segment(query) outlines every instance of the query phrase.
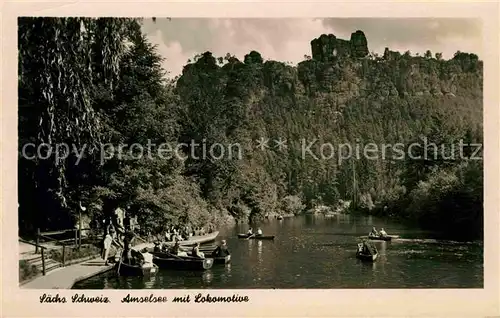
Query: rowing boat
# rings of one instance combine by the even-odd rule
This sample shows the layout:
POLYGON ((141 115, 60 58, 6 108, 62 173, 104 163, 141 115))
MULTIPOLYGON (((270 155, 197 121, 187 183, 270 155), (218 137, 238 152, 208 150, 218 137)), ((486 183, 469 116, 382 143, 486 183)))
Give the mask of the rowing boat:
POLYGON ((121 276, 140 276, 138 277, 154 275, 158 270, 158 266, 154 264, 144 264, 147 266, 136 265, 132 265, 122 262, 115 264, 117 271, 117 273, 121 276))
POLYGON ((214 264, 226 264, 231 262, 231 255, 226 255, 228 256, 210 256, 210 258, 213 258, 214 262, 214 264))
POLYGON ((390 236, 373 236, 369 235, 368 238, 371 240, 376 240, 387 241, 391 241, 392 239, 392 237, 390 236))
POLYGON ((373 255, 369 254, 364 254, 359 251, 357 251, 356 256, 359 259, 363 261, 368 261, 375 262, 378 256, 378 252, 373 255))
POLYGON ((261 240, 274 240, 275 235, 269 236, 271 235, 265 236, 267 235, 256 235, 249 237, 251 235, 247 234, 238 234, 238 238, 258 239, 261 240))
MULTIPOLYGON (((207 255, 211 255, 207 258, 213 259, 213 263, 216 264, 225 264, 230 263, 231 259, 231 255, 223 256, 214 256, 208 253, 205 254, 207 255)), ((194 259, 199 260, 199 258, 192 256, 178 256, 184 259, 194 259)))
MULTIPOLYGON (((191 236, 188 240, 180 241, 179 240, 179 245, 182 246, 189 246, 194 245, 197 243, 203 244, 204 243, 210 242, 215 240, 219 233, 219 231, 215 231, 215 232, 205 235, 199 236, 191 236)), ((167 242, 166 244, 170 246, 170 245, 174 245, 174 242, 167 242)))
POLYGON ((208 258, 202 259, 193 257, 185 256, 179 256, 173 255, 169 253, 157 252, 153 252, 153 261, 158 267, 167 269, 186 270, 204 270, 209 269, 213 266, 214 262, 214 258, 208 258))

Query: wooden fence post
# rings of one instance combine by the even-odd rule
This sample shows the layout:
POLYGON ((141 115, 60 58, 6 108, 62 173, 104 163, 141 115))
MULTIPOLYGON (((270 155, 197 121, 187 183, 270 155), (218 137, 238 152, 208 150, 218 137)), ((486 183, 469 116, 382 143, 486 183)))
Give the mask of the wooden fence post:
POLYGON ((79 229, 79 244, 78 248, 82 247, 81 246, 82 234, 82 215, 81 210, 80 208, 79 217, 79 226, 78 231, 79 229))
POLYGON ((76 247, 78 244, 77 236, 78 234, 77 229, 74 230, 74 235, 75 239, 74 244, 76 247))
POLYGON ((39 243, 40 239, 40 228, 37 228, 36 239, 35 254, 39 253, 38 252, 38 250, 39 246, 38 248, 40 241, 39 243))
POLYGON ((44 248, 41 248, 42 265, 42 273, 44 277, 46 274, 45 265, 45 261, 44 248))
POLYGON ((63 268, 65 265, 65 243, 63 243, 62 262, 63 268))

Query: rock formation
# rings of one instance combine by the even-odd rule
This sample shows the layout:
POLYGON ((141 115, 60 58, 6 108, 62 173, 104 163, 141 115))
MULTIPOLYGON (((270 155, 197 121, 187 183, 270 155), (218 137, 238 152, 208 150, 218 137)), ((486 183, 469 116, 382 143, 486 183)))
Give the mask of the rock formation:
POLYGON ((311 41, 312 58, 317 61, 328 62, 340 57, 351 56, 351 57, 360 58, 367 56, 369 52, 366 37, 362 31, 359 30, 351 34, 350 40, 337 39, 333 34, 323 34, 319 37, 311 41))

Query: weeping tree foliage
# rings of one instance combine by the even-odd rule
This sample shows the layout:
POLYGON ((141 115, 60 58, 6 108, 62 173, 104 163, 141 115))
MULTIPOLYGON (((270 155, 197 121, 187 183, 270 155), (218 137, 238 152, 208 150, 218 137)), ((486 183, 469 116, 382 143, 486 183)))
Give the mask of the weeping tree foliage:
MULTIPOLYGON (((130 207, 129 212, 138 218, 144 230, 159 231, 170 225, 187 223, 200 226, 225 220, 223 214, 216 212, 202 197, 198 184, 185 174, 184 162, 173 155, 158 156, 158 146, 167 143, 175 148, 180 132, 178 123, 183 105, 170 82, 165 81, 165 72, 161 66, 163 59, 142 32, 139 19, 34 18, 19 19, 19 122, 20 149, 19 168, 20 228, 22 233, 28 233, 38 227, 43 229, 72 227, 80 204, 87 206, 87 217, 99 221, 118 207, 130 207), (38 145, 69 145, 69 152, 59 160, 54 156, 32 156, 38 145), (25 148, 26 143, 33 143, 34 147, 25 148), (118 146, 125 146, 120 154, 118 146), (129 148, 134 143, 140 148, 129 148)), ((68 150, 61 146, 61 154, 68 150)))
MULTIPOLYGON (((81 18, 19 18, 18 24, 19 72, 19 112, 20 124, 19 136, 20 148, 29 143, 36 145, 30 148, 31 154, 42 144, 42 154, 31 161, 21 155, 19 187, 21 210, 28 214, 42 206, 52 211, 49 217, 57 219, 66 214, 62 210, 74 208, 75 202, 84 197, 86 192, 84 179, 92 178, 94 161, 103 139, 104 127, 99 105, 94 104, 94 96, 99 87, 107 87, 112 90, 117 84, 120 74, 119 66, 132 30, 137 21, 130 19, 103 18, 99 19, 81 18), (76 164, 77 159, 74 150, 85 151, 85 156, 76 164), (70 185, 71 180, 78 182, 70 185)), ((47 215, 39 215, 38 221, 45 220, 47 215)))

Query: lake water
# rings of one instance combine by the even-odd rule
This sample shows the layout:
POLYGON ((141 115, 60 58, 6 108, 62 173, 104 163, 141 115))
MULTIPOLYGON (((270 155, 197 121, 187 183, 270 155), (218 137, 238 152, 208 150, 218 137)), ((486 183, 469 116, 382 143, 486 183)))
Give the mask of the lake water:
POLYGON ((219 288, 223 289, 272 288, 483 288, 483 247, 481 242, 470 242, 466 243, 435 240, 430 234, 414 228, 410 228, 371 217, 357 217, 345 215, 332 217, 305 215, 291 218, 266 220, 259 224, 265 234, 276 236, 274 241, 267 241, 238 239, 235 234, 247 232, 248 225, 239 224, 232 228, 222 230, 217 240, 226 239, 232 255, 231 264, 223 265, 214 265, 210 270, 197 272, 166 270, 160 269, 156 276, 148 278, 128 277, 118 277, 112 272, 89 279, 74 286, 75 289, 145 289, 219 288), (373 241, 379 251, 379 259, 374 263, 364 263, 355 258, 355 253, 360 236, 367 235, 372 226, 384 227, 389 235, 400 235, 399 239, 388 242, 373 241))

